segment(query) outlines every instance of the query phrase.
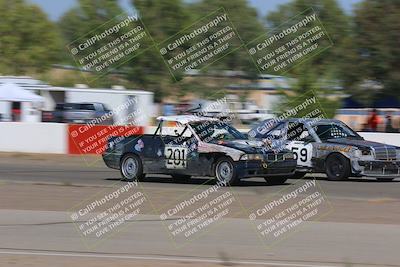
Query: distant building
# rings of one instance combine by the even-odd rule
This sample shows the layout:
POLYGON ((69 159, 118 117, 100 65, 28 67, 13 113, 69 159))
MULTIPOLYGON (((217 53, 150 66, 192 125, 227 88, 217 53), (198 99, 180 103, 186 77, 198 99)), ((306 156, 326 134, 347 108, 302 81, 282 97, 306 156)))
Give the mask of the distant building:
MULTIPOLYGON (((153 109, 154 109, 153 102, 154 96, 153 92, 138 90, 129 90, 122 87, 116 86, 112 88, 89 88, 84 85, 78 85, 74 88, 64 87, 55 87, 29 77, 24 76, 20 77, 10 76, 0 76, 0 84, 7 83, 14 83, 25 89, 36 93, 45 99, 44 103, 41 108, 41 110, 49 111, 54 110, 57 103, 66 103, 70 102, 74 103, 87 102, 99 102, 105 104, 109 109, 113 110, 117 109, 126 102, 135 103, 135 105, 130 105, 128 110, 114 113, 114 120, 116 124, 121 124, 121 125, 133 122, 139 125, 145 126, 149 124, 151 120, 151 117, 155 116, 153 109), (136 114, 136 118, 133 118, 126 115, 129 114, 136 114)), ((4 117, 9 117, 11 114, 5 114, 4 117)), ((0 102, 0 114, 2 109, 0 102)))

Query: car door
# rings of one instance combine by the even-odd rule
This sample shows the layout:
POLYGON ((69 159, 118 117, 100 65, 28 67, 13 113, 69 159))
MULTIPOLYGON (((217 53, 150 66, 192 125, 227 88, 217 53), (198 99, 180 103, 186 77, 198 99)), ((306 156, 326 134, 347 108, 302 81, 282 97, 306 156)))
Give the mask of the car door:
POLYGON ((165 167, 169 172, 187 174, 196 175, 198 172, 198 143, 192 134, 190 130, 184 127, 180 127, 175 129, 174 130, 174 134, 169 135, 168 137, 164 138, 165 142, 164 153, 165 167))
POLYGON ((287 126, 287 137, 288 143, 287 148, 292 151, 297 162, 298 167, 312 167, 312 163, 313 147, 312 143, 315 141, 308 131, 307 127, 303 123, 293 122, 289 122, 287 126))
POLYGON ((164 127, 162 121, 153 135, 146 135, 144 142, 140 142, 136 145, 143 146, 143 154, 145 169, 147 173, 170 173, 172 169, 178 171, 187 169, 187 150, 185 147, 181 147, 178 141, 178 136, 174 136, 176 133, 172 127, 164 127))
POLYGON ((150 173, 161 173, 165 170, 164 163, 164 152, 165 144, 163 138, 159 135, 147 135, 143 143, 139 141, 135 146, 143 146, 143 150, 144 166, 145 172, 150 173))

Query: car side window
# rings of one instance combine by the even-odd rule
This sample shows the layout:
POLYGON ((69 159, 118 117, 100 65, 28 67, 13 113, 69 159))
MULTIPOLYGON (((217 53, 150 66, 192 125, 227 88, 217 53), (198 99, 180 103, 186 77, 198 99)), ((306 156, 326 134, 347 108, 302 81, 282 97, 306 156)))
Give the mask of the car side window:
POLYGON ((288 125, 288 130, 287 139, 291 141, 299 141, 310 142, 314 140, 312 136, 310 134, 306 126, 302 123, 294 122, 290 122, 288 125))
POLYGON ((345 132, 342 128, 336 125, 332 124, 326 125, 320 125, 314 126, 315 131, 321 140, 335 139, 338 138, 344 138, 349 136, 349 134, 345 132))
POLYGON ((274 128, 268 132, 268 136, 272 137, 274 139, 280 139, 284 138, 284 137, 286 133, 286 125, 285 123, 281 123, 274 128))
POLYGON ((77 109, 76 105, 72 104, 66 104, 62 107, 66 110, 68 110, 77 109))
POLYGON ((95 108, 93 104, 80 104, 79 109, 84 110, 88 110, 95 111, 95 108))
POLYGON ((181 145, 186 143, 190 140, 195 138, 194 137, 192 133, 188 128, 188 127, 180 125, 177 125, 173 127, 163 127, 162 130, 161 134, 159 133, 160 137, 164 140, 164 142, 168 143, 171 145, 181 145))
POLYGON ((333 138, 344 138, 349 136, 341 129, 337 126, 336 125, 332 125, 331 132, 332 139, 333 138))

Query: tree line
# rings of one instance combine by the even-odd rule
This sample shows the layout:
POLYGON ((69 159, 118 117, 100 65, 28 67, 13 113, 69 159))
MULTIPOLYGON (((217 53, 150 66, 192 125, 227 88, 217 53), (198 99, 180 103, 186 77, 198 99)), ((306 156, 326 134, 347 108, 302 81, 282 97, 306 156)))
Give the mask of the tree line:
MULTIPOLYGON (((355 6, 351 15, 344 12, 336 0, 293 0, 286 4, 280 5, 276 11, 269 12, 265 17, 259 17, 255 8, 250 6, 247 0, 203 0, 192 2, 180 0, 131 0, 132 7, 137 11, 155 42, 160 42, 189 26, 194 22, 220 7, 224 7, 244 43, 248 42, 276 27, 309 7, 315 10, 334 44, 330 49, 302 63, 300 67, 290 70, 287 75, 298 79, 298 83, 293 88, 300 93, 311 88, 324 88, 321 83, 329 81, 343 88, 361 101, 367 103, 383 96, 398 96, 397 88, 400 83, 400 0, 364 0, 355 6), (379 84, 383 89, 369 89, 368 84, 379 84)), ((74 65, 73 59, 66 49, 66 45, 124 12, 117 0, 79 0, 77 5, 66 13, 56 22, 51 22, 40 8, 23 0, 0 0, 0 73, 4 75, 37 74, 45 73, 54 64, 74 65)), ((155 92, 158 99, 171 94, 173 90, 178 90, 182 93, 203 91, 203 85, 197 81, 189 83, 177 83, 173 81, 157 49, 148 49, 137 57, 120 67, 122 79, 137 87, 155 92)), ((249 77, 256 77, 257 71, 245 49, 239 49, 210 66, 210 70, 238 70, 246 72, 249 77)), ((99 82, 109 80, 114 77, 105 76, 99 82)))

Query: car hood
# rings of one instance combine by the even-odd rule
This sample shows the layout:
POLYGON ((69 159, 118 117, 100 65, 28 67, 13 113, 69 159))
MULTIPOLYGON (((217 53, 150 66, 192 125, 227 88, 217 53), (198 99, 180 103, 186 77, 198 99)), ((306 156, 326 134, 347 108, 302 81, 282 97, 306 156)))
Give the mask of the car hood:
POLYGON ((263 141, 253 140, 245 140, 240 139, 236 140, 225 140, 215 141, 212 143, 219 145, 239 150, 244 152, 248 154, 258 154, 265 153, 265 150, 262 148, 266 145, 263 141))
POLYGON ((360 148, 367 148, 374 147, 372 148, 383 147, 391 148, 395 149, 399 147, 397 147, 392 145, 387 145, 382 143, 364 140, 342 138, 341 138, 339 139, 331 139, 327 140, 327 143, 339 144, 353 146, 360 148))

